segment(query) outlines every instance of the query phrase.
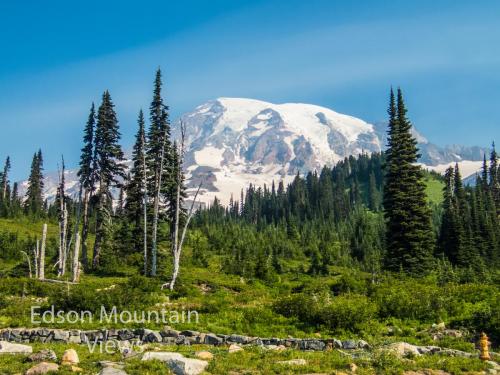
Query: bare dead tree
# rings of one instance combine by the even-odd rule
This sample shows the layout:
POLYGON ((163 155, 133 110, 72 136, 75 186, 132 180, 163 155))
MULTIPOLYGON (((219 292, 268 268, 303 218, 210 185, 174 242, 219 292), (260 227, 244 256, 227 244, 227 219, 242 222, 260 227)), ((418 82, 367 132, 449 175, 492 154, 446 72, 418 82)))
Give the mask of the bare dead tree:
POLYGON ((45 270, 45 249, 46 245, 47 229, 47 224, 45 223, 43 224, 42 235, 42 240, 39 255, 39 260, 38 262, 39 266, 38 277, 41 281, 45 279, 44 268, 45 270))
POLYGON ((39 246, 40 244, 38 238, 36 241, 36 245, 33 250, 34 267, 35 273, 35 278, 38 278, 39 276, 39 270, 38 266, 39 256, 40 247, 39 246))
POLYGON ((181 121, 180 125, 181 129, 181 140, 179 152, 179 167, 177 171, 176 182, 176 206, 175 217, 174 234, 172 244, 173 268, 173 272, 171 281, 162 285, 161 289, 168 288, 173 291, 180 269, 180 259, 183 245, 188 227, 194 213, 194 209, 197 198, 202 185, 201 181, 192 201, 190 209, 182 230, 181 236, 179 240, 180 217, 181 207, 180 208, 182 177, 182 171, 185 148, 185 124, 181 121))
POLYGON ((72 280, 75 283, 79 281, 80 271, 79 253, 80 247, 80 233, 78 232, 76 233, 74 251, 73 255, 72 274, 73 277, 72 280))

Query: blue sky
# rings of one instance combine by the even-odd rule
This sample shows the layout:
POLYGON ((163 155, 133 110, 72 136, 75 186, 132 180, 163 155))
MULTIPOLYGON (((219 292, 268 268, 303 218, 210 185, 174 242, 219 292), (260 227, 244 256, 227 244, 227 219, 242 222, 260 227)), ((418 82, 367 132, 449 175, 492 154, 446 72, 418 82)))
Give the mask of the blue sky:
POLYGON ((155 69, 160 65, 164 73, 165 93, 173 118, 210 99, 222 96, 248 97, 276 102, 302 102, 318 104, 371 121, 385 120, 389 85, 401 86, 405 92, 412 121, 427 138, 441 145, 454 143, 487 146, 500 135, 500 25, 500 1, 323 1, 319 0, 243 1, 235 0, 187 1, 96 1, 74 2, 53 0, 49 1, 0 2, 0 158, 10 155, 13 161, 13 179, 25 178, 33 152, 40 147, 45 155, 47 170, 55 170, 62 153, 70 166, 77 165, 83 127, 91 101, 98 102, 104 89, 109 89, 116 105, 125 147, 132 145, 137 111, 149 105, 155 69))

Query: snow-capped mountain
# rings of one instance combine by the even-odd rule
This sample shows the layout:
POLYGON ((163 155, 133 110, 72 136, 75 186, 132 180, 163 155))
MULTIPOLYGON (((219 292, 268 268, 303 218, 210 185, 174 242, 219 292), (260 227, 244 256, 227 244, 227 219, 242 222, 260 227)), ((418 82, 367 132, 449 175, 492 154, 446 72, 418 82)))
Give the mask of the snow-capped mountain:
MULTIPOLYGON (((186 144, 185 167, 189 192, 193 192, 201 181, 203 182, 200 198, 203 203, 211 202, 216 195, 223 203, 227 203, 232 195, 238 200, 241 191, 251 183, 260 186, 282 180, 287 184, 297 174, 331 165, 347 156, 381 151, 385 147, 387 125, 383 123, 371 124, 354 117, 338 113, 330 109, 315 105, 295 103, 275 104, 257 100, 238 98, 221 98, 204 103, 183 116, 172 126, 173 137, 179 137, 179 121, 183 121, 186 126, 186 144)), ((441 147, 434 145, 416 131, 414 131, 422 155, 420 162, 428 168, 441 172, 449 165, 458 162, 464 169, 461 175, 468 177, 479 169, 485 150, 478 147, 453 146, 441 147)), ((75 170, 67 170, 66 174, 67 192, 75 197, 78 193, 78 185, 75 170)), ((54 196, 57 183, 57 173, 48 173, 45 178, 46 195, 49 199, 54 196)), ((27 185, 23 181, 21 188, 27 185)))
POLYGON ((381 150, 381 144, 373 126, 360 119, 338 113, 326 108, 314 105, 289 103, 285 104, 274 104, 256 100, 236 98, 220 98, 199 106, 181 117, 187 128, 186 144, 187 148, 186 165, 189 187, 193 188, 203 181, 202 201, 211 201, 216 195, 226 203, 232 194, 238 199, 241 190, 251 183, 261 185, 281 180, 290 181, 297 172, 301 173, 331 165, 349 155, 355 155, 365 152, 376 152, 381 150))

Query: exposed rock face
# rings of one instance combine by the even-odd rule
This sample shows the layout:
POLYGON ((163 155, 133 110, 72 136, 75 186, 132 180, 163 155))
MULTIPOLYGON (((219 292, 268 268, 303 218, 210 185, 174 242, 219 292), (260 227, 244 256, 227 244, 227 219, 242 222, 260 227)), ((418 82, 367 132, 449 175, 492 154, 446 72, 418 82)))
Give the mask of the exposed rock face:
POLYGON ((278 361, 277 363, 282 365, 293 366, 302 366, 307 364, 307 361, 304 359, 291 359, 293 360, 282 361, 278 361))

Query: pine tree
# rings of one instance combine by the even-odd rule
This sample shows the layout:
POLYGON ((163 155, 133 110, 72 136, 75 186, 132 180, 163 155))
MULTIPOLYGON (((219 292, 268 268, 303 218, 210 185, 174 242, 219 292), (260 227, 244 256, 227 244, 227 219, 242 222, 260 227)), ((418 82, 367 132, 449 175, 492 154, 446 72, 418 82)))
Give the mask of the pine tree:
POLYGON ((103 246, 107 239, 111 222, 112 199, 110 189, 114 186, 119 186, 119 177, 124 178, 124 167, 121 163, 123 160, 123 153, 119 144, 120 136, 118 122, 112 101, 109 92, 105 91, 102 98, 102 102, 99 108, 97 118, 97 123, 95 133, 95 167, 94 171, 99 182, 97 215, 96 220, 96 235, 93 254, 93 268, 98 266, 103 246))
POLYGON ((386 175, 386 182, 384 190, 384 212, 387 222, 386 236, 387 248, 386 265, 388 269, 395 271, 402 269, 412 274, 420 275, 426 273, 432 265, 433 241, 433 235, 430 217, 430 210, 427 203, 422 169, 416 163, 419 156, 417 146, 417 142, 411 134, 411 123, 406 116, 407 111, 404 102, 401 90, 398 90, 396 106, 394 95, 391 89, 389 112, 389 141, 387 154, 386 175))
MULTIPOLYGON (((83 206, 83 218, 81 244, 81 254, 82 264, 84 269, 88 269, 88 251, 87 242, 89 227, 90 202, 95 189, 95 177, 94 167, 95 163, 94 158, 94 147, 95 117, 95 108, 94 103, 92 103, 88 119, 84 131, 83 141, 84 145, 81 151, 80 161, 78 174, 80 186, 79 197, 79 208, 81 203, 83 206)), ((76 230, 79 230, 80 211, 78 212, 76 230)))
POLYGON ((43 158, 40 150, 34 154, 32 161, 30 173, 24 206, 25 213, 36 218, 40 217, 43 212, 44 206, 43 192, 44 188, 43 175, 43 158))

